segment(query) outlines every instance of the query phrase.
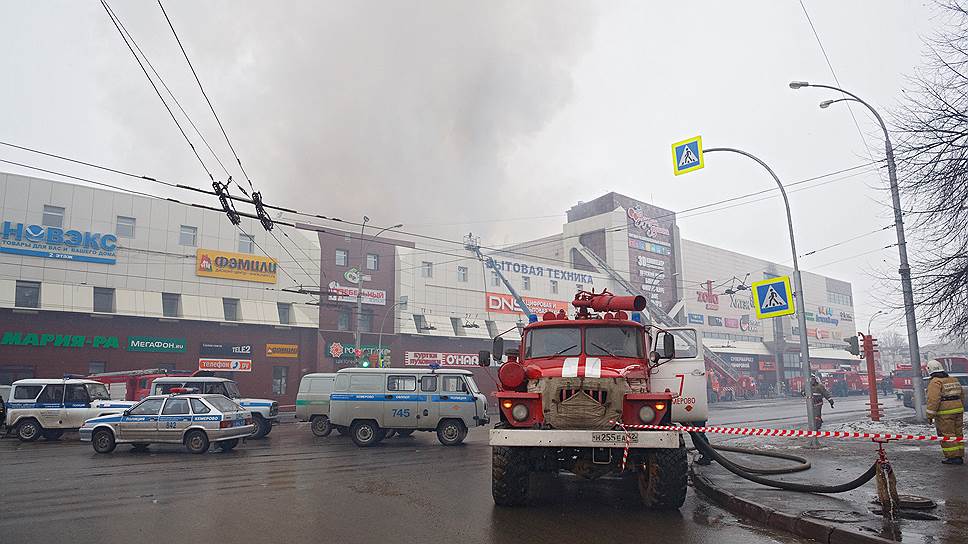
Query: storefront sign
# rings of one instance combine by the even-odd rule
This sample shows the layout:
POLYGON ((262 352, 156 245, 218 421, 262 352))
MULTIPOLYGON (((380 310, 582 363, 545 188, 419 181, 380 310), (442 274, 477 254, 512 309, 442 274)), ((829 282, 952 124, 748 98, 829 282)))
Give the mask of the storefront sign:
POLYGON ((405 353, 404 366, 420 366, 429 365, 435 363, 441 366, 478 366, 479 354, 459 353, 423 352, 407 351, 405 353))
POLYGON ((654 268, 655 269, 664 270, 666 265, 665 261, 651 258, 643 256, 636 256, 637 264, 642 267, 654 268))
MULTIPOLYGON (((355 346, 351 344, 339 342, 332 342, 327 345, 327 352, 333 359, 356 359, 357 357, 355 346)), ((363 345, 360 350, 360 356, 365 358, 372 354, 377 354, 383 356, 384 361, 389 361, 390 348, 386 347, 379 348, 374 345, 363 345)))
POLYGON ((738 319, 736 318, 728 318, 728 317, 724 319, 724 326, 727 328, 735 328, 733 329, 739 328, 740 324, 738 319))
POLYGON ((250 358, 252 353, 252 346, 248 344, 207 343, 202 343, 200 347, 199 354, 203 356, 224 356, 250 358))
POLYGON ((175 353, 185 352, 186 348, 186 340, 177 338, 162 338, 138 336, 128 336, 127 351, 136 352, 152 352, 175 353))
POLYGON ((705 291, 697 291, 697 302, 701 302, 704 303, 707 310, 719 310, 719 295, 713 292, 712 285, 712 281, 708 280, 705 284, 705 291))
POLYGON ((733 368, 742 369, 751 369, 757 363, 757 357, 752 355, 728 354, 719 353, 720 358, 729 363, 733 368))
POLYGON ((27 225, 4 220, 0 240, 0 253, 11 254, 94 263, 116 264, 116 235, 70 229, 66 230, 61 228, 38 225, 27 225))
POLYGON ((98 336, 70 335, 47 333, 35 333, 6 331, 0 339, 0 345, 17 346, 42 347, 82 348, 86 347, 100 349, 112 349, 119 348, 119 342, 117 336, 98 336))
POLYGON ((697 314, 689 313, 687 316, 689 324, 698 324, 700 325, 705 323, 705 319, 703 314, 697 314))
POLYGON ((759 371, 765 371, 776 372, 776 365, 774 361, 759 361, 759 371))
POLYGON ((847 312, 841 311, 840 314, 841 321, 848 322, 852 322, 853 320, 853 316, 852 314, 847 312))
POLYGON ((708 317, 708 322, 709 326, 723 326, 723 322, 721 317, 710 315, 708 317))
POLYGON ((200 358, 198 370, 218 371, 239 372, 252 372, 252 361, 248 359, 228 359, 200 358))
POLYGON ((628 209, 627 214, 632 223, 638 228, 645 231, 647 235, 651 237, 660 236, 669 236, 671 232, 667 228, 660 226, 658 222, 654 219, 647 217, 641 205, 636 205, 628 209))
MULTIPOLYGON (((355 302, 359 293, 359 288, 355 287, 341 286, 337 281, 333 281, 328 284, 329 292, 328 298, 330 301, 347 302, 355 302)), ((386 305, 387 296, 386 291, 373 289, 368 289, 364 288, 362 295, 362 303, 374 305, 386 305)))
POLYGON ((594 279, 591 275, 563 269, 546 267, 522 262, 502 261, 494 260, 493 266, 502 271, 537 277, 547 277, 554 280, 571 281, 583 284, 593 284, 594 279))
MULTIPOLYGON (((488 311, 499 313, 525 313, 519 308, 517 303, 511 295, 496 293, 486 293, 486 307, 488 311)), ((555 313, 563 310, 567 313, 570 307, 570 302, 558 301, 553 300, 529 297, 521 297, 532 313, 540 315, 548 311, 555 313)))
POLYGON ((344 279, 348 282, 352 284, 359 284, 361 279, 359 270, 355 266, 345 271, 343 275, 344 279))
POLYGON ((196 252, 196 276, 276 284, 277 261, 270 257, 198 248, 196 252))
POLYGON ((759 330, 759 321, 753 319, 750 315, 746 314, 741 316, 739 320, 739 327, 741 331, 748 332, 755 332, 759 330))
POLYGON ((642 250, 661 255, 670 256, 672 253, 671 247, 657 243, 635 239, 630 237, 628 241, 628 244, 630 248, 642 250))
POLYGON ((266 344, 266 357, 271 358, 298 358, 299 354, 299 344, 266 344))

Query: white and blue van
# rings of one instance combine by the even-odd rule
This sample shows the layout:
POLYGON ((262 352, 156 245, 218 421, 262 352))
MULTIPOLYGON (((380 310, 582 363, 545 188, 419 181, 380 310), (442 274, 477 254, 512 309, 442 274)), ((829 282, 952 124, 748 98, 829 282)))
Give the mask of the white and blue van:
POLYGON ((112 400, 106 386, 94 380, 66 379, 26 379, 15 381, 12 385, 6 405, 6 415, 5 420, 8 431, 13 430, 21 441, 31 442, 43 437, 49 440, 57 440, 64 432, 78 430, 88 418, 120 413, 132 406, 133 402, 112 400))

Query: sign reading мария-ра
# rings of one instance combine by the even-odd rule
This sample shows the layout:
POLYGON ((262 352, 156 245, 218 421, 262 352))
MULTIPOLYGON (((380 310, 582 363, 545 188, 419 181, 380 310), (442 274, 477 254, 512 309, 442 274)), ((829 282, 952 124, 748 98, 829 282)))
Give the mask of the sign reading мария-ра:
POLYGON ((117 237, 113 234, 106 234, 38 225, 26 225, 4 220, 0 234, 0 253, 4 253, 37 257, 107 264, 115 264, 117 237))

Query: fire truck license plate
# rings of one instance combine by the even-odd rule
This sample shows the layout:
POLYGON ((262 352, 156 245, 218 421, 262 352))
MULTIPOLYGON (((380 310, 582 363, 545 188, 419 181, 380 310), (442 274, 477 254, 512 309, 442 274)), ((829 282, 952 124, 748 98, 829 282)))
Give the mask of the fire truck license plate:
MULTIPOLYGON (((624 444, 626 441, 626 433, 622 432, 598 432, 592 434, 592 442, 598 443, 617 444, 624 444)), ((632 431, 631 436, 631 443, 637 443, 639 440, 638 433, 632 431)))

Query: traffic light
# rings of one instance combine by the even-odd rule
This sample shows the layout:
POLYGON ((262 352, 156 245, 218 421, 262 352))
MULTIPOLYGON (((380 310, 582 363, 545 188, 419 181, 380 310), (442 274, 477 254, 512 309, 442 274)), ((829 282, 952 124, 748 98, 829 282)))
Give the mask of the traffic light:
POLYGON ((860 355, 859 341, 857 336, 853 336, 843 340, 848 344, 847 351, 856 356, 860 355))

